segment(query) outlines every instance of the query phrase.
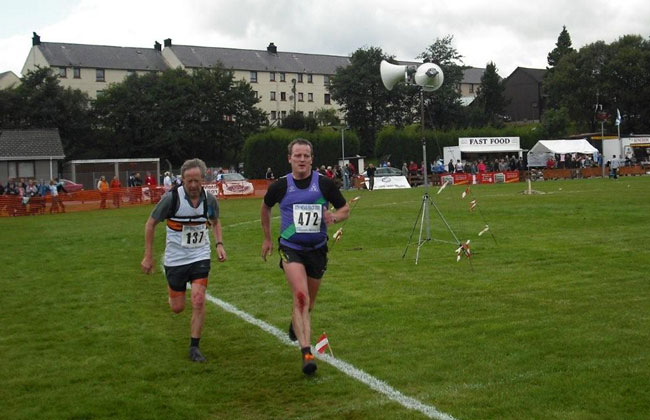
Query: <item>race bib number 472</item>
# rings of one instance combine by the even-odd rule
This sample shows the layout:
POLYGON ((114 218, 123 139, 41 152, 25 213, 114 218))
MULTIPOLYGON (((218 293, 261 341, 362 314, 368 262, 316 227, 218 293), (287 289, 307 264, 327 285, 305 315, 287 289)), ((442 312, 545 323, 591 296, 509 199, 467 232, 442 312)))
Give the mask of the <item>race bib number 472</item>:
POLYGON ((181 243, 182 247, 187 248, 196 248, 204 246, 208 241, 208 231, 205 225, 200 225, 194 226, 184 225, 182 230, 181 243))
POLYGON ((293 204, 293 214, 294 224, 297 233, 319 233, 321 224, 323 207, 319 204, 293 204))

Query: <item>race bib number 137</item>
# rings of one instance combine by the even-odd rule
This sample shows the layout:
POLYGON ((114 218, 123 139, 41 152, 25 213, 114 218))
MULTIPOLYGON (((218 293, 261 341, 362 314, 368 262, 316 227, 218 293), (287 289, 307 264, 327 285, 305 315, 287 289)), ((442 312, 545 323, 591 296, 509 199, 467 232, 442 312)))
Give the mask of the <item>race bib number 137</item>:
POLYGON ((197 248, 205 245, 208 241, 208 231, 205 225, 201 225, 193 226, 185 225, 183 227, 181 239, 181 245, 185 248, 197 248))
POLYGON ((293 204, 293 214, 294 224, 297 233, 316 233, 320 232, 321 221, 322 217, 322 205, 318 204, 293 204))

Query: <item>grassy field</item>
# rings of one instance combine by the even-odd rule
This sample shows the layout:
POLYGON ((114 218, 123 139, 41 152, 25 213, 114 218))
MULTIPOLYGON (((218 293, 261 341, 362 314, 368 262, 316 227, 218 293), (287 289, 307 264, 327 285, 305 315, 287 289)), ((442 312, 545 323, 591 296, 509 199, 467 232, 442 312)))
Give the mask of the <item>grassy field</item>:
MULTIPOLYGON (((329 266, 312 319, 314 335, 326 330, 336 356, 410 396, 458 419, 650 419, 650 253, 646 242, 650 235, 650 176, 610 180, 604 179, 549 181, 532 185, 546 194, 523 196, 524 184, 474 186, 470 197, 461 200, 462 187, 449 187, 433 198, 460 240, 471 239, 473 257, 456 262, 455 245, 434 241, 422 246, 419 265, 414 265, 415 246, 401 258, 420 207, 423 189, 364 192, 345 226, 343 239, 331 248, 329 266), (480 213, 468 211, 469 199, 475 198, 498 243, 489 235, 478 236, 484 225, 480 213)), ((168 310, 165 278, 159 269, 152 277, 140 273, 144 225, 151 206, 47 216, 0 219, 0 304, 0 419, 425 419, 424 414, 407 409, 321 361, 316 377, 308 378, 301 373, 299 350, 209 303, 201 348, 210 362, 200 365, 187 362, 190 311, 175 316, 168 310)), ((214 259, 209 293, 284 331, 289 324, 291 296, 275 257, 265 264, 260 257, 259 199, 221 201, 221 207, 228 261, 220 265, 214 259)), ((430 217, 433 239, 451 239, 433 208, 430 217)), ((164 229, 157 229, 157 255, 163 252, 164 229)), ((277 236, 279 220, 275 217, 273 233, 277 236)))

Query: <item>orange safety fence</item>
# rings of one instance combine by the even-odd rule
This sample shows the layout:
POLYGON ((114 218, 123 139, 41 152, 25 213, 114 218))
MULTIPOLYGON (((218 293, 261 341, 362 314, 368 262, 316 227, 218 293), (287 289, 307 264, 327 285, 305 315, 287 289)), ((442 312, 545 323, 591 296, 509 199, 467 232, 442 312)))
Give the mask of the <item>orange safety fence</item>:
MULTIPOLYGON (((50 195, 45 196, 23 197, 16 195, 0 195, 0 217, 38 215, 82 211, 112 209, 137 205, 149 205, 157 203, 165 192, 164 187, 145 187, 115 188, 103 193, 98 190, 82 190, 70 193, 61 192, 55 199, 50 195)), ((219 200, 226 199, 259 198, 264 196, 271 181, 265 180, 248 180, 253 189, 249 187, 244 191, 240 188, 234 188, 230 185, 223 185, 219 183, 203 183, 206 190, 214 193, 219 200), (240 189, 243 193, 237 193, 240 189)))

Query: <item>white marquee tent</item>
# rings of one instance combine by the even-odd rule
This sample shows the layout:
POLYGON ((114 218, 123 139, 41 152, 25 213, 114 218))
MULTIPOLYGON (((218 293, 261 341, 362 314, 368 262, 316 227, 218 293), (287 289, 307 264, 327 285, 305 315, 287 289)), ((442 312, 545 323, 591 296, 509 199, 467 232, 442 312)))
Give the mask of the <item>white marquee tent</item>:
POLYGON ((593 155, 598 154, 598 150, 591 145, 586 139, 580 139, 576 140, 540 140, 529 150, 527 159, 529 167, 545 166, 546 162, 549 157, 554 157, 555 154, 571 154, 576 153, 593 155))

